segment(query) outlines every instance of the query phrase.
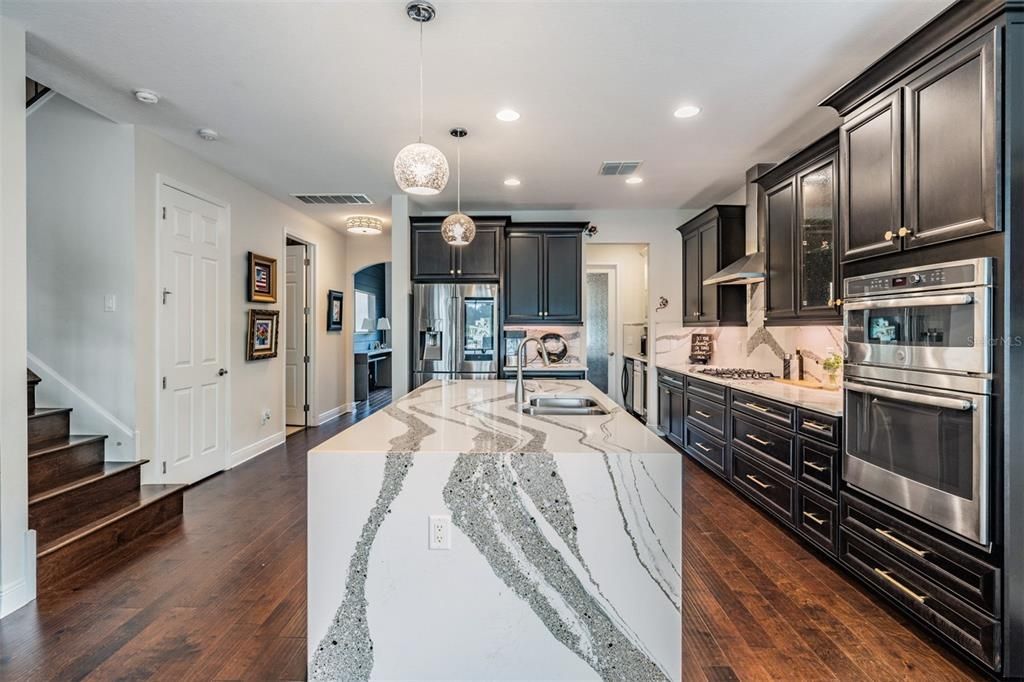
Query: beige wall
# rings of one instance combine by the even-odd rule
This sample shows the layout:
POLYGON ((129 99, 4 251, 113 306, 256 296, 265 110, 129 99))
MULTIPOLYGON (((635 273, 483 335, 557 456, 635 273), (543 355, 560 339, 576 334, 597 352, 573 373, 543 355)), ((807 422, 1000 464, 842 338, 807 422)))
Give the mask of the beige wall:
MULTIPOLYGON (((346 346, 344 351, 346 380, 344 403, 351 403, 354 399, 354 355, 353 334, 355 327, 353 318, 354 308, 354 277, 356 272, 367 266, 391 261, 391 231, 387 228, 382 235, 357 235, 347 236, 347 248, 346 252, 347 274, 345 285, 345 313, 344 328, 346 346)), ((390 318, 391 302, 387 301, 386 309, 390 318)), ((390 339, 394 339, 392 331, 390 339)))
MULTIPOLYGON (((230 423, 231 466, 284 440, 283 381, 283 352, 275 359, 249 362, 245 361, 246 310, 260 305, 246 302, 246 257, 248 250, 279 258, 278 303, 261 306, 280 310, 283 306, 283 261, 285 232, 315 245, 316 293, 314 303, 315 316, 314 397, 310 413, 315 417, 343 405, 346 383, 346 333, 326 332, 326 289, 344 289, 350 280, 346 260, 346 237, 146 130, 136 129, 136 178, 135 217, 137 233, 135 258, 138 311, 136 318, 136 419, 141 453, 155 453, 154 426, 156 417, 157 367, 155 353, 156 304, 159 285, 155 278, 155 249, 158 175, 182 183, 230 205, 231 225, 230 252, 230 423), (271 421, 261 426, 259 418, 264 409, 271 409, 271 421)), ((155 471, 143 472, 154 481, 155 471)))

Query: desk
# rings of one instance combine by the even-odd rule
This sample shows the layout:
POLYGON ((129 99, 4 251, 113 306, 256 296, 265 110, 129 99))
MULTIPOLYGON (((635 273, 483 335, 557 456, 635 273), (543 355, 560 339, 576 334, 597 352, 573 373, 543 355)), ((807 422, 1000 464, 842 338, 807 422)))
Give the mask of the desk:
POLYGON ((358 402, 368 399, 371 387, 386 387, 391 385, 391 359, 392 349, 387 348, 365 351, 355 353, 354 399, 358 402))

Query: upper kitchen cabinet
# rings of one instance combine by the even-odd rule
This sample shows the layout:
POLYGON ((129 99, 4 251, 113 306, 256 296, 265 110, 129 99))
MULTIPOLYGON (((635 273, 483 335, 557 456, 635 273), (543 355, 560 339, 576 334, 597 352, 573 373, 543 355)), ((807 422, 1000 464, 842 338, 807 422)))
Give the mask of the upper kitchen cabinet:
MULTIPOLYGON (((923 30, 823 102, 844 116, 840 139, 840 227, 842 260, 846 262, 1001 230, 999 214, 1000 135, 998 110, 1000 101, 999 26, 976 31, 943 49, 941 44, 929 43, 929 30, 923 30)), ((982 11, 981 2, 973 9, 968 3, 957 8, 963 13, 982 11)))
POLYGON ((440 229, 444 217, 414 217, 410 219, 411 281, 497 281, 500 276, 502 232, 509 218, 498 216, 474 218, 476 234, 472 242, 465 246, 451 246, 442 238, 440 229))
POLYGON ((745 252, 745 206, 716 205, 677 228, 682 237, 684 326, 746 326, 746 285, 703 284, 704 280, 731 263, 743 257, 745 252))
POLYGON ((836 129, 780 163, 755 180, 765 189, 766 200, 765 249, 765 324, 799 324, 816 323, 837 324, 840 319, 838 293, 841 280, 836 242, 838 210, 837 152, 840 132, 836 129))
POLYGON ((504 298, 506 324, 582 324, 582 277, 583 273, 582 234, 588 223, 531 223, 509 226, 505 234, 504 298))

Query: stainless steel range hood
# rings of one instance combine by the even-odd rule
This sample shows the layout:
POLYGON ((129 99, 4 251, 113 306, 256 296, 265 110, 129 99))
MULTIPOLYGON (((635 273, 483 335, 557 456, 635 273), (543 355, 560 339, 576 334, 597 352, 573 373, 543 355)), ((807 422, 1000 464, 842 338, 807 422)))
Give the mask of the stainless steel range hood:
POLYGON ((747 250, 751 252, 703 280, 703 285, 732 285, 759 282, 765 280, 765 261, 763 251, 763 239, 762 228, 765 223, 766 199, 764 190, 754 180, 770 169, 774 164, 757 164, 746 171, 746 209, 745 216, 747 224, 747 250))

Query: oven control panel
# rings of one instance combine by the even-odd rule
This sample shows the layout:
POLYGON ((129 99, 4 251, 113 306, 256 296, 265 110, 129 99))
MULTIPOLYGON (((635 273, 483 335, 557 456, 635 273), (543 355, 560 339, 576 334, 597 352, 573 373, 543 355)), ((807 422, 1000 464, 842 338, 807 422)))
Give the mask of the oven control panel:
POLYGON ((978 259, 882 273, 845 279, 845 297, 857 297, 896 294, 900 292, 989 284, 991 276, 991 258, 978 259))

